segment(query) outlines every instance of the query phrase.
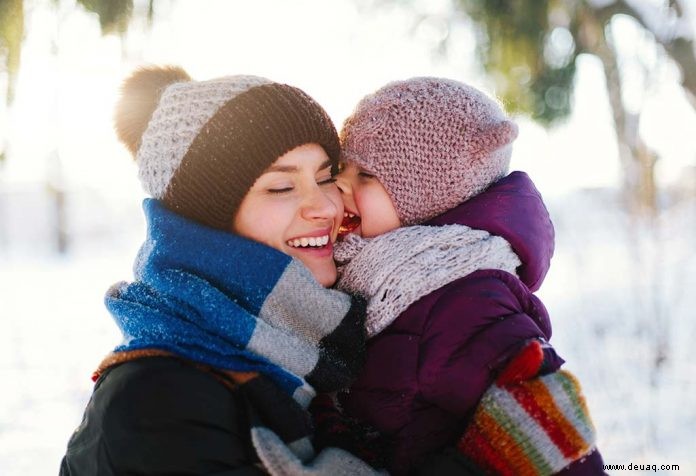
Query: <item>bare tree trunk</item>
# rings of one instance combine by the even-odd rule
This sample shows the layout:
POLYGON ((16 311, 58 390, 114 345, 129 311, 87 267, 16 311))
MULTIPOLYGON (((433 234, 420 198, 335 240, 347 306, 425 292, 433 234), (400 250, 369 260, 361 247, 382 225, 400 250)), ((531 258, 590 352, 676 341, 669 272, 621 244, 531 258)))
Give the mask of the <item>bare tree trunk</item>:
POLYGON ((678 38, 666 45, 663 45, 670 56, 678 65, 681 71, 682 75, 681 81, 687 97, 693 108, 696 109, 696 58, 694 54, 694 46, 693 41, 682 38, 678 38))
POLYGON ((7 237, 7 221, 5 211, 6 193, 3 193, 3 180, 4 158, 5 150, 0 155, 0 256, 9 248, 8 243, 9 241, 7 237))
POLYGON ((610 17, 604 18, 597 16, 596 12, 586 8, 579 13, 584 16, 582 23, 584 29, 580 37, 583 47, 589 52, 597 56, 602 62, 615 130, 623 172, 623 189, 629 210, 640 216, 655 217, 657 204, 656 200, 655 165, 658 157, 639 136, 639 115, 627 113, 622 100, 622 83, 616 52, 612 44, 611 31, 609 23, 610 17))
POLYGON ((3 66, 7 75, 7 88, 5 94, 5 102, 8 107, 13 103, 21 56, 21 46, 24 33, 24 4, 23 0, 0 0, 0 57, 4 57, 3 66))
POLYGON ((62 163, 58 151, 54 149, 49 156, 47 166, 48 173, 47 180, 47 189, 51 199, 53 214, 53 222, 52 224, 56 250, 60 254, 65 254, 68 250, 68 233, 65 194, 62 163))
MULTIPOLYGON (((59 144, 56 140, 54 148, 47 159, 47 187, 51 200, 53 220, 53 232, 56 251, 60 254, 64 254, 68 251, 69 245, 68 222, 67 217, 65 184, 59 144)), ((60 57, 59 34, 63 20, 62 5, 60 0, 54 3, 55 11, 55 28, 52 43, 53 64, 57 65, 60 57)), ((53 106, 52 117, 58 126, 60 114, 58 105, 59 87, 54 81, 53 90, 53 106)), ((55 71, 55 77, 59 76, 58 71, 55 71)))
MULTIPOLYGON (((599 18, 608 19, 617 14, 623 14, 631 17, 641 24, 647 30, 654 34, 656 42, 661 45, 680 69, 682 74, 681 84, 691 105, 696 109, 696 53, 693 40, 679 36, 665 38, 653 31, 648 21, 634 8, 625 0, 618 0, 602 8, 594 8, 587 6, 585 1, 585 9, 589 8, 593 10, 599 18)), ((681 0, 670 0, 669 6, 678 18, 682 18, 684 11, 681 0)))

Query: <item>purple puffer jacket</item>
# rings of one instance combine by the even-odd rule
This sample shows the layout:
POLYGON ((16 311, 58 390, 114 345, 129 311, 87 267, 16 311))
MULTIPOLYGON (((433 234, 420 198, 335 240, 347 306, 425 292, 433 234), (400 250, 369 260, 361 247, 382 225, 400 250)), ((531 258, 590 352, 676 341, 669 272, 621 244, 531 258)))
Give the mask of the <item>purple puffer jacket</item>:
POLYGON ((388 327, 368 342, 367 361, 364 370, 349 392, 341 396, 343 407, 348 414, 371 424, 383 433, 394 437, 395 444, 390 471, 400 475, 419 465, 427 454, 456 442, 483 393, 493 382, 495 374, 520 348, 530 338, 551 338, 551 327, 548 314, 543 304, 532 292, 539 288, 548 270, 554 247, 554 230, 541 196, 527 175, 521 172, 513 172, 482 193, 427 223, 431 225, 461 224, 505 237, 523 263, 517 270, 519 277, 500 270, 480 270, 450 283, 415 302, 388 327))

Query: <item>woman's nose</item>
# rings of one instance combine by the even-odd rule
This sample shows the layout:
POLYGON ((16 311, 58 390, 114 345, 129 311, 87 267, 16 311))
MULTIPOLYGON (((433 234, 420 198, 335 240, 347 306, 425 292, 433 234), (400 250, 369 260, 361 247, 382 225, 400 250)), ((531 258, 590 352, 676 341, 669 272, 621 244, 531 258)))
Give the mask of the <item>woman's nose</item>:
POLYGON ((336 176, 336 184, 339 190, 342 194, 347 194, 352 192, 352 188, 350 184, 350 181, 345 178, 342 174, 340 174, 336 176))
POLYGON ((326 192, 319 187, 316 187, 309 191, 304 202, 302 212, 305 218, 310 220, 323 219, 327 218, 332 219, 338 214, 338 207, 336 202, 341 202, 335 190, 332 192, 336 195, 337 201, 331 200, 331 199, 327 192, 326 192))

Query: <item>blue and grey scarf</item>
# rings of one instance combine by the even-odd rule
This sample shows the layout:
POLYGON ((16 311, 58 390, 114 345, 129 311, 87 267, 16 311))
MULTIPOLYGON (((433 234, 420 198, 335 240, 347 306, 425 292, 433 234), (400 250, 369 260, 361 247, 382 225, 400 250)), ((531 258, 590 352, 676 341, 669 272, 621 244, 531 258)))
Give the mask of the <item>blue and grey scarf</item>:
POLYGON ((306 421, 300 415, 317 392, 329 392, 348 386, 361 368, 364 355, 364 304, 340 292, 323 288, 300 262, 272 248, 236 235, 203 226, 173 213, 157 200, 147 199, 143 204, 147 222, 147 238, 140 250, 134 266, 135 281, 117 283, 107 292, 106 305, 122 332, 123 341, 101 365, 99 372, 130 355, 145 355, 152 350, 181 358, 196 364, 229 374, 246 375, 236 383, 244 382, 250 389, 251 405, 282 406, 281 402, 269 400, 270 395, 285 395, 290 404, 284 408, 282 421, 265 422, 265 426, 277 434, 301 461, 312 457, 311 447, 306 444, 311 428, 307 421, 306 428, 288 428, 288 423, 306 421))
POLYGON ((199 225, 170 211, 156 200, 146 199, 144 205, 148 228, 147 238, 140 250, 134 268, 135 282, 115 284, 106 295, 106 305, 122 331, 125 340, 114 352, 151 348, 162 349, 192 361, 223 370, 260 373, 267 376, 305 407, 316 391, 332 391, 346 386, 360 369, 361 359, 354 346, 362 340, 363 330, 361 313, 348 295, 323 288, 300 262, 267 246, 235 235, 199 225))

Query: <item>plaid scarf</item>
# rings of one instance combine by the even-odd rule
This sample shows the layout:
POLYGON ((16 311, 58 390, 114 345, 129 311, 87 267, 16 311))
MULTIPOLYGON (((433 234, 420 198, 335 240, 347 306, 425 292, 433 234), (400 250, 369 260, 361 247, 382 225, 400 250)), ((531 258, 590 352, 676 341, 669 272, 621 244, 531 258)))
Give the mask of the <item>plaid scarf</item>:
POLYGON ((264 419, 252 423, 252 439, 263 462, 269 468, 263 456, 273 452, 304 462, 314 457, 310 439, 312 428, 305 410, 317 391, 329 392, 348 386, 362 366, 364 354, 364 304, 340 292, 323 288, 300 262, 262 244, 197 224, 170 211, 157 200, 147 199, 143 202, 149 232, 134 265, 135 282, 117 283, 106 293, 106 305, 122 332, 124 341, 102 363, 96 375, 111 365, 144 353, 173 355, 227 375, 234 384, 242 386, 249 402, 264 419))

